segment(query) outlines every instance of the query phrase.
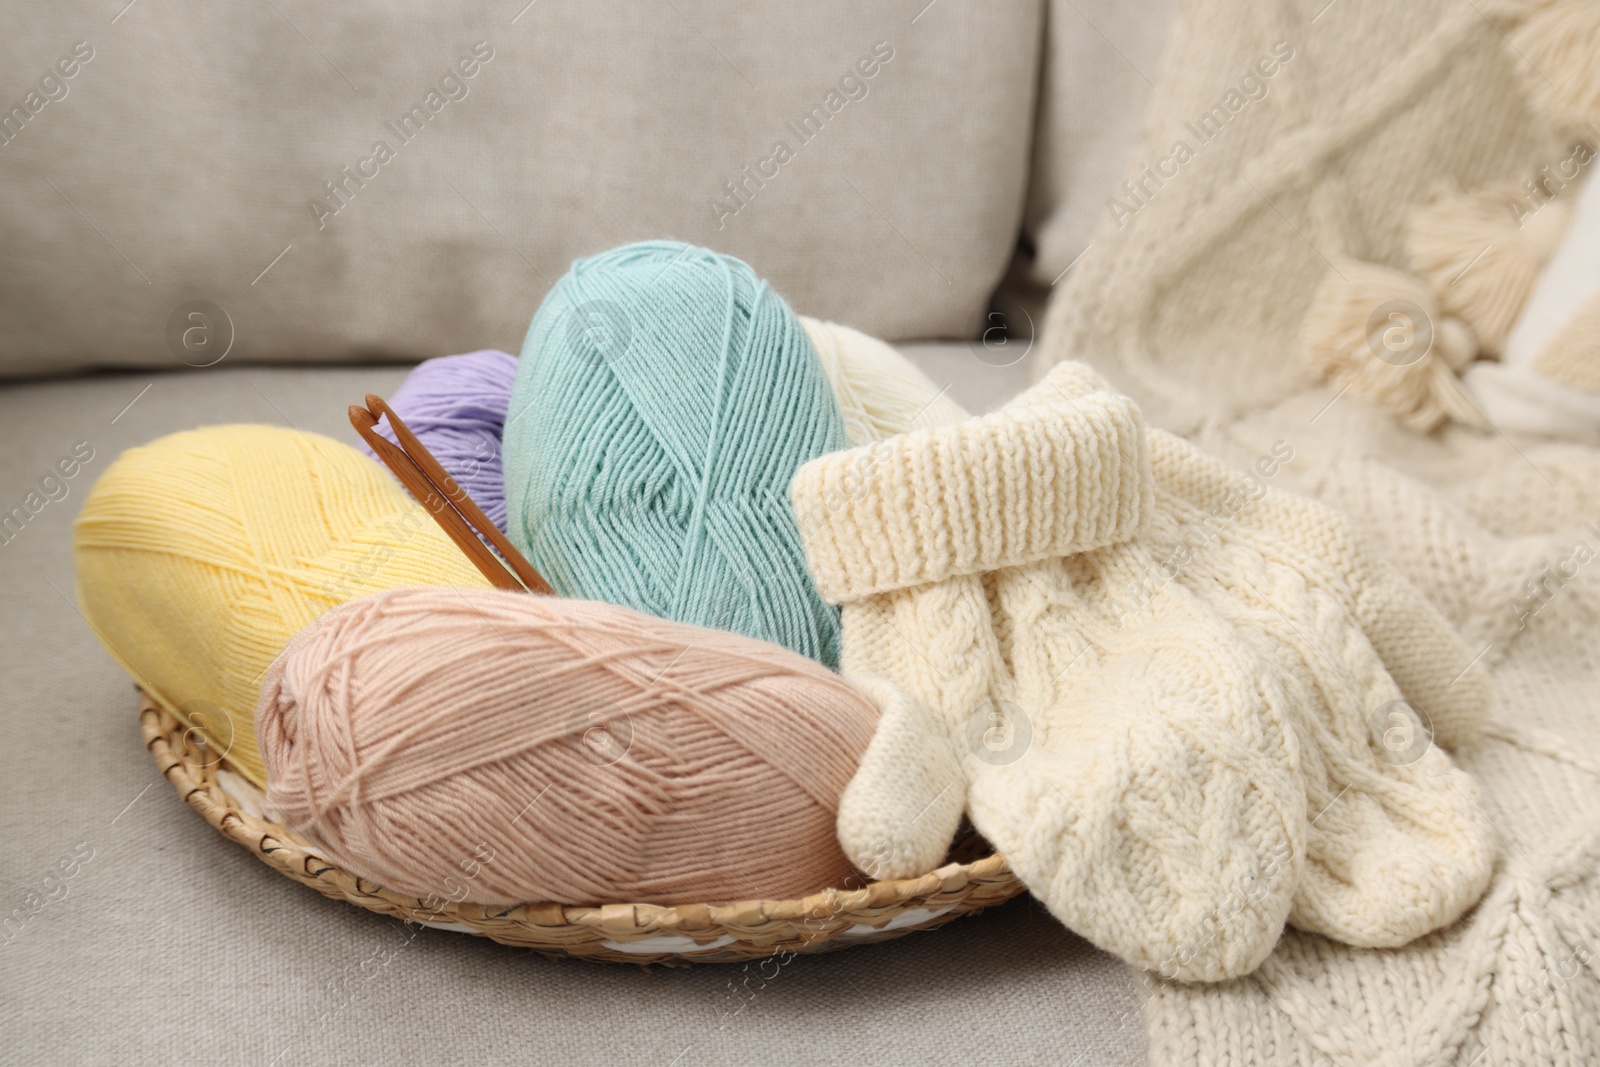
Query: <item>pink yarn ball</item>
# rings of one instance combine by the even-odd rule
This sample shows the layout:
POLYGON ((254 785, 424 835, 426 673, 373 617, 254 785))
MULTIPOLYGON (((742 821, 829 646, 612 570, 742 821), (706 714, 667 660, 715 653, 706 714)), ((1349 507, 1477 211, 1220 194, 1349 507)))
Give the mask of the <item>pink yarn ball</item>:
POLYGON ((876 727, 877 710, 835 674, 787 649, 743 636, 655 618, 614 605, 498 591, 414 588, 379 593, 332 609, 296 637, 268 671, 255 721, 268 776, 267 806, 343 868, 403 893, 493 905, 550 901, 567 904, 724 902, 752 898, 793 898, 845 883, 854 871, 834 835, 837 803, 876 727))

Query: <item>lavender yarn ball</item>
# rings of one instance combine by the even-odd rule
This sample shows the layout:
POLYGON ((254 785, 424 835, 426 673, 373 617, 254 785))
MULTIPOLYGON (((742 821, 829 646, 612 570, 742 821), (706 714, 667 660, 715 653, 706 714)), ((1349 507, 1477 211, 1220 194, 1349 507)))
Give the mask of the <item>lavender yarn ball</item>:
MULTIPOLYGON (((504 351, 486 350, 426 360, 413 369, 387 403, 446 470, 503 532, 507 524, 507 506, 502 474, 501 440, 519 360, 504 351)), ((376 427, 378 433, 391 441, 396 440, 385 418, 376 427)), ((373 456, 371 449, 362 441, 360 449, 373 456)))

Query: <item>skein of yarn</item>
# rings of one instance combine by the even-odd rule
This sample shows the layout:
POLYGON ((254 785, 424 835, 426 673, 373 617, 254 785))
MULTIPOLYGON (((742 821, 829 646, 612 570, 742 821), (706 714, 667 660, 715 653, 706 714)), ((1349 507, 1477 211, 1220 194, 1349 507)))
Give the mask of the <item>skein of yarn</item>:
POLYGON ((854 447, 912 430, 962 420, 969 414, 915 366, 884 342, 851 327, 801 316, 800 320, 832 386, 843 417, 849 446, 854 447))
POLYGON ((511 539, 562 595, 604 600, 657 615, 772 641, 831 666, 838 661, 838 612, 821 599, 811 583, 788 502, 788 484, 800 464, 847 442, 839 410, 805 332, 784 302, 744 262, 672 241, 630 245, 575 264, 548 294, 529 327, 508 418, 504 462, 511 539))
POLYGON ((252 721, 265 669, 294 635, 329 607, 393 586, 438 585, 478 588, 487 584, 461 552, 380 466, 344 444, 319 435, 270 426, 229 424, 173 434, 125 452, 107 468, 88 495, 75 526, 73 551, 80 609, 108 651, 148 693, 194 731, 193 736, 259 787, 266 782, 252 721))
MULTIPOLYGON (((503 532, 506 527, 506 506, 501 457, 501 437, 517 369, 517 358, 499 350, 487 350, 426 360, 413 369, 387 402, 440 464, 503 532)), ((393 443, 397 440, 386 419, 380 419, 375 431, 393 443)), ((364 441, 357 446, 368 455, 376 457, 364 441)))
POLYGON ((822 666, 769 643, 647 616, 613 605, 502 592, 401 589, 370 596, 330 611, 296 638, 268 672, 255 722, 268 769, 267 806, 347 869, 398 891, 484 904, 637 902, 664 904, 795 897, 843 884, 853 871, 834 837, 837 802, 875 728, 876 711, 863 697, 822 666))

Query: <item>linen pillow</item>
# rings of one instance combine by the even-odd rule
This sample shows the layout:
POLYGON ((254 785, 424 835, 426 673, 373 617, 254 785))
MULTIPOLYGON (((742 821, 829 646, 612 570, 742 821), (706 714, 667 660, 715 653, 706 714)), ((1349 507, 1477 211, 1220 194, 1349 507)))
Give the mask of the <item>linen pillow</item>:
POLYGON ((780 6, 677 0, 665 4, 370 0, 331 5, 289 0, 263 5, 105 5, 66 0, 17 23, 0 41, 0 177, 8 193, 0 207, 0 377, 110 365, 180 368, 217 362, 411 359, 487 347, 516 350, 543 293, 574 259, 635 239, 675 237, 748 260, 798 310, 894 339, 973 335, 1014 248, 1026 182, 1041 25, 1040 0, 985 5, 825 1, 780 6))

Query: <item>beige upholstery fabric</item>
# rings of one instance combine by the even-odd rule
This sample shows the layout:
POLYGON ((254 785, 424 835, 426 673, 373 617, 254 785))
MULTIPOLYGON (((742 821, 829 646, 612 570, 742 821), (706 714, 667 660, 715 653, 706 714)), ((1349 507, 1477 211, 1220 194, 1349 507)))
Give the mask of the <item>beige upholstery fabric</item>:
POLYGON ((1107 203, 1136 143, 1147 100, 1159 75, 1161 56, 1176 0, 1049 0, 1033 160, 1024 224, 1031 255, 1025 250, 1021 264, 1026 282, 1050 285, 1086 250, 1094 229, 1108 213, 1107 203))
POLYGON ((976 336, 987 301, 1012 257, 1027 176, 1042 13, 1036 0, 986 4, 831 1, 779 6, 688 0, 653 3, 478 0, 222 5, 103 4, 64 0, 14 23, 0 40, 1 102, 10 120, 0 147, 0 276, 0 375, 51 373, 96 364, 167 367, 208 361, 222 342, 186 352, 172 337, 204 342, 208 325, 177 309, 202 299, 222 308, 232 325, 231 361, 405 359, 491 346, 516 351, 541 295, 575 258, 631 240, 670 236, 745 257, 801 311, 893 338, 976 336))
MULTIPOLYGON (((91 481, 121 449, 210 418, 271 421, 354 441, 343 406, 366 391, 392 392, 404 368, 234 368, 225 366, 173 375, 118 374, 0 389, 0 501, 16 504, 77 441, 87 440, 94 456, 0 553, 0 691, 5 694, 8 761, 0 785, 0 906, 9 915, 81 844, 93 856, 12 936, 0 931, 0 1001, 8 1007, 0 1060, 10 1063, 299 1065, 344 1063, 693 1064, 964 1064, 972 1062, 1144 1064, 1138 995, 1122 965, 1075 937, 1027 897, 931 934, 788 963, 765 985, 752 966, 747 997, 740 967, 642 971, 632 967, 546 960, 463 935, 427 929, 407 944, 401 924, 334 902, 281 877, 221 837, 181 802, 140 745, 132 684, 99 647, 71 602, 70 526, 91 481)), ((962 345, 910 350, 939 386, 974 408, 1022 370, 994 371, 962 345)))

